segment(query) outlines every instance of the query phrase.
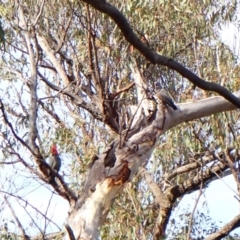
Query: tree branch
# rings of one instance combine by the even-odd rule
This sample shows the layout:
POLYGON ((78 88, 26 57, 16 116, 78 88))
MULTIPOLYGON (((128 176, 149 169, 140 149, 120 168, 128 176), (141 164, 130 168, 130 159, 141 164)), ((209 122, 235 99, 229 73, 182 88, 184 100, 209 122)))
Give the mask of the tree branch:
POLYGON ((53 84, 49 81, 38 71, 38 74, 47 85, 52 89, 69 97, 74 100, 76 105, 80 107, 81 107, 86 110, 91 114, 94 115, 92 116, 98 120, 103 122, 103 118, 101 113, 96 109, 91 105, 93 104, 89 104, 82 99, 82 97, 80 97, 70 92, 65 89, 63 89, 53 84))
POLYGON ((195 202, 194 207, 191 213, 189 222, 188 227, 187 240, 191 239, 190 238, 190 235, 192 230, 192 226, 194 217, 194 214, 196 210, 198 204, 201 196, 202 196, 203 192, 203 180, 202 182, 203 177, 202 179, 203 167, 204 166, 201 162, 201 180, 200 187, 199 191, 198 196, 195 202))
POLYGON ((143 176, 146 182, 153 194, 156 199, 157 202, 159 203, 160 207, 167 208, 168 206, 168 201, 166 197, 162 191, 161 190, 157 183, 155 183, 153 179, 149 173, 142 167, 140 168, 140 172, 142 176, 142 178, 143 176))
POLYGON ((29 33, 27 30, 27 23, 24 16, 23 10, 21 4, 18 3, 18 11, 20 22, 20 26, 23 30, 23 35, 24 35, 28 51, 29 56, 30 68, 30 80, 29 84, 30 92, 31 99, 30 97, 29 120, 29 143, 31 148, 35 153, 35 154, 40 151, 39 150, 35 142, 37 135, 36 121, 37 117, 37 70, 36 63, 34 55, 33 46, 31 42, 31 38, 29 33))
POLYGON ((32 25, 34 27, 37 23, 43 11, 44 3, 45 5, 45 0, 42 0, 42 2, 40 8, 40 9, 37 16, 32 25))
POLYGON ((64 70, 62 66, 57 59, 54 54, 54 52, 49 45, 47 41, 44 37, 37 34, 37 39, 40 46, 43 50, 53 65, 57 71, 57 72, 63 81, 66 86, 70 84, 69 83, 68 77, 64 70))
POLYGON ((238 215, 231 221, 221 228, 216 232, 210 235, 206 238, 203 240, 220 240, 224 238, 226 236, 233 230, 239 227, 240 227, 240 214, 238 215))
POLYGON ((75 240, 75 238, 74 234, 72 230, 68 224, 65 224, 65 227, 66 229, 70 240, 75 240))
POLYGON ((12 125, 8 119, 6 113, 5 114, 5 109, 1 99, 0 100, 0 108, 2 112, 3 118, 7 125, 10 129, 15 138, 24 146, 34 155, 35 155, 31 148, 27 145, 27 143, 18 136, 14 130, 13 126, 12 125))
POLYGON ((169 181, 171 180, 178 175, 188 172, 197 168, 201 167, 201 165, 205 166, 206 164, 211 162, 215 160, 213 156, 204 156, 200 157, 200 160, 196 160, 197 161, 187 164, 186 164, 174 169, 174 170, 170 172, 166 175, 164 177, 165 180, 169 181), (201 161, 202 160, 203 162, 202 165, 200 161, 201 161))
POLYGON ((56 225, 54 226, 60 230, 61 230, 61 228, 49 218, 40 211, 30 203, 21 197, 11 193, 1 190, 0 191, 1 192, 5 194, 13 197, 22 201, 23 202, 24 202, 26 208, 27 206, 28 205, 43 217, 45 218, 54 225, 56 225))
MULTIPOLYGON (((179 111, 169 111, 171 116, 171 121, 169 122, 168 129, 169 129, 181 123, 194 120, 197 119, 219 113, 236 109, 236 107, 225 99, 219 96, 215 96, 217 97, 211 97, 198 101, 190 103, 177 104, 179 111)), ((238 98, 240 98, 240 91, 238 91, 233 93, 238 98)))
POLYGON ((22 236, 24 240, 30 240, 30 237, 26 234, 25 230, 22 225, 20 221, 15 213, 15 211, 13 209, 6 196, 4 196, 4 201, 5 199, 6 203, 8 206, 10 210, 12 215, 13 215, 13 217, 17 223, 17 224, 20 229, 22 233, 22 236))
POLYGON ((228 169, 228 164, 219 163, 210 167, 200 174, 198 174, 194 177, 186 180, 179 184, 172 186, 168 187, 164 192, 164 198, 166 202, 165 206, 168 206, 166 207, 160 206, 160 208, 158 216, 155 227, 155 232, 154 232, 156 239, 159 239, 159 237, 164 235, 164 232, 168 223, 173 207, 173 206, 177 199, 192 191, 203 188, 205 184, 214 179, 216 174, 220 173, 228 169))
POLYGON ((127 41, 133 45, 137 49, 153 64, 159 64, 167 67, 176 71, 195 85, 202 89, 216 92, 217 93, 225 98, 234 105, 240 109, 240 100, 235 97, 232 93, 225 88, 216 83, 212 82, 208 82, 202 79, 192 72, 176 61, 172 59, 158 54, 154 52, 137 37, 124 15, 115 7, 111 4, 103 0, 95 1, 97 0, 82 0, 101 12, 106 14, 113 19, 118 26, 122 32, 127 41))

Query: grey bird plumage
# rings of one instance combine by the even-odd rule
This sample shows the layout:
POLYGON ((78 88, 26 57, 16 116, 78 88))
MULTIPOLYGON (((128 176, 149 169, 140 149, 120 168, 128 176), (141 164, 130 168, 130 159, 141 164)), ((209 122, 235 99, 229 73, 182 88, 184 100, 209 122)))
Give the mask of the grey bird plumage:
POLYGON ((60 155, 55 155, 51 156, 51 157, 49 161, 49 164, 53 170, 54 169, 56 172, 60 172, 59 171, 61 167, 61 160, 59 156, 60 155))
POLYGON ((168 92, 164 89, 162 89, 160 83, 156 83, 156 96, 160 99, 162 100, 163 104, 170 107, 174 110, 178 110, 178 109, 171 98, 168 94, 168 92))

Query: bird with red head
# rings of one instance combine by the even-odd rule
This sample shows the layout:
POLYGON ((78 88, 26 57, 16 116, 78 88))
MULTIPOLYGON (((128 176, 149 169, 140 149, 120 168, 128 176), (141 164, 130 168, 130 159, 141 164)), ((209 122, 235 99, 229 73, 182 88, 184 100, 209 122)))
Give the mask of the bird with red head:
POLYGON ((50 150, 52 155, 55 156, 59 154, 57 148, 56 144, 55 143, 52 145, 50 150))
POLYGON ((51 147, 50 151, 52 156, 50 157, 49 162, 50 167, 57 172, 59 172, 59 171, 61 167, 61 157, 60 159, 59 154, 57 149, 57 145, 54 143, 51 147))

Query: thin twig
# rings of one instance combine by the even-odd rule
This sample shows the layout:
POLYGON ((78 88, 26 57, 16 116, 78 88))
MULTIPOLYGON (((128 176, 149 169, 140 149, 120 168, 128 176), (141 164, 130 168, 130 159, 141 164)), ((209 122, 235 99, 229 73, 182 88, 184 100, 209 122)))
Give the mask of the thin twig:
POLYGON ((74 234, 72 230, 68 224, 65 224, 65 227, 68 233, 68 235, 70 239, 71 240, 75 240, 75 238, 74 234))
MULTIPOLYGON (((50 206, 51 201, 53 196, 53 191, 51 195, 51 196, 48 202, 47 209, 46 207, 45 215, 47 215, 48 210, 50 206)), ((46 230, 47 224, 46 219, 47 221, 46 217, 44 222, 45 222, 44 226, 45 224, 44 229, 44 233, 46 230)))
POLYGON ((27 143, 20 138, 16 133, 13 128, 12 124, 9 121, 6 115, 4 106, 1 99, 0 100, 0 109, 1 109, 4 120, 9 127, 12 133, 17 140, 24 146, 34 155, 35 155, 31 148, 27 145, 27 143))
POLYGON ((130 129, 132 126, 133 121, 136 115, 139 108, 140 108, 141 104, 144 99, 142 99, 138 105, 136 110, 132 117, 131 117, 129 125, 127 129, 123 138, 122 144, 123 143, 125 142, 128 135, 128 133, 130 129))
POLYGON ((60 230, 61 230, 61 228, 49 218, 41 212, 38 210, 39 209, 35 207, 27 201, 21 197, 8 192, 2 191, 4 190, 0 190, 0 192, 1 192, 8 195, 20 200, 24 202, 25 203, 25 207, 27 207, 27 205, 28 205, 43 217, 47 219, 47 220, 53 224, 60 230))
POLYGON ((40 10, 33 24, 32 23, 33 28, 37 23, 43 11, 44 3, 45 5, 45 0, 42 0, 42 4, 41 5, 40 10))
POLYGON ((30 240, 30 237, 26 234, 25 230, 16 214, 15 213, 15 212, 12 207, 6 196, 4 194, 4 199, 10 210, 12 215, 13 215, 13 217, 17 223, 17 224, 20 229, 22 233, 23 239, 26 240, 30 240))
POLYGON ((199 201, 201 196, 203 192, 202 189, 203 191, 203 166, 201 162, 201 182, 198 196, 195 203, 193 210, 190 216, 190 220, 189 222, 188 229, 187 240, 191 239, 190 238, 191 231, 192 227, 194 214, 199 201))
POLYGON ((21 162, 18 160, 17 161, 7 162, 0 162, 0 164, 8 164, 6 165, 10 164, 13 164, 21 162))
POLYGON ((60 51, 62 47, 65 42, 66 35, 70 25, 73 17, 73 13, 71 13, 71 15, 68 20, 67 25, 64 32, 62 39, 60 40, 60 44, 58 44, 58 46, 56 50, 55 49, 55 54, 59 52, 60 51))

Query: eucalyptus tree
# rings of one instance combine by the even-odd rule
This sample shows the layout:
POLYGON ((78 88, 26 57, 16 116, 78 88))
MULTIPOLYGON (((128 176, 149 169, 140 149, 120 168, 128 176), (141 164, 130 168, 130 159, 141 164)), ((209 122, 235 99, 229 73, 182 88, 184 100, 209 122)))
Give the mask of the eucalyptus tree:
MULTIPOLYGON (((120 238, 125 239, 158 239, 165 234, 172 212, 185 194, 199 189, 199 197, 207 184, 228 170, 237 179, 239 122, 237 110, 240 106, 239 77, 239 67, 237 59, 229 48, 221 42, 220 29, 227 23, 236 23, 237 2, 201 1, 114 1, 110 2, 89 0, 29 1, 2 1, 1 9, 3 38, 1 36, 2 48, 1 75, 2 81, 0 107, 3 124, 1 124, 1 139, 2 161, 5 170, 12 165, 25 174, 24 178, 31 178, 50 189, 69 202, 69 214, 64 228, 65 234, 69 239, 97 239, 100 235, 104 239, 120 238), (46 160, 52 144, 57 144, 60 150, 68 153, 66 163, 59 172, 54 171, 46 160), (155 90, 156 82, 167 90, 176 103, 177 110, 169 108, 155 90)), ((212 231, 206 239, 219 239, 228 234, 239 225, 239 214, 234 219, 221 229, 212 231)), ((187 239, 194 235, 194 210, 188 222, 187 239)), ((43 228, 32 219, 37 228, 42 239, 51 238, 46 233, 46 226, 43 228)), ((2 192, 6 198, 17 196, 3 187, 2 192)), ((24 229, 24 225, 16 214, 14 218, 20 229, 24 229)), ((26 231, 22 231, 22 235, 25 239, 30 238, 26 231)), ((52 224, 48 216, 43 216, 52 224)), ((25 201, 21 195, 17 197, 25 201)))

